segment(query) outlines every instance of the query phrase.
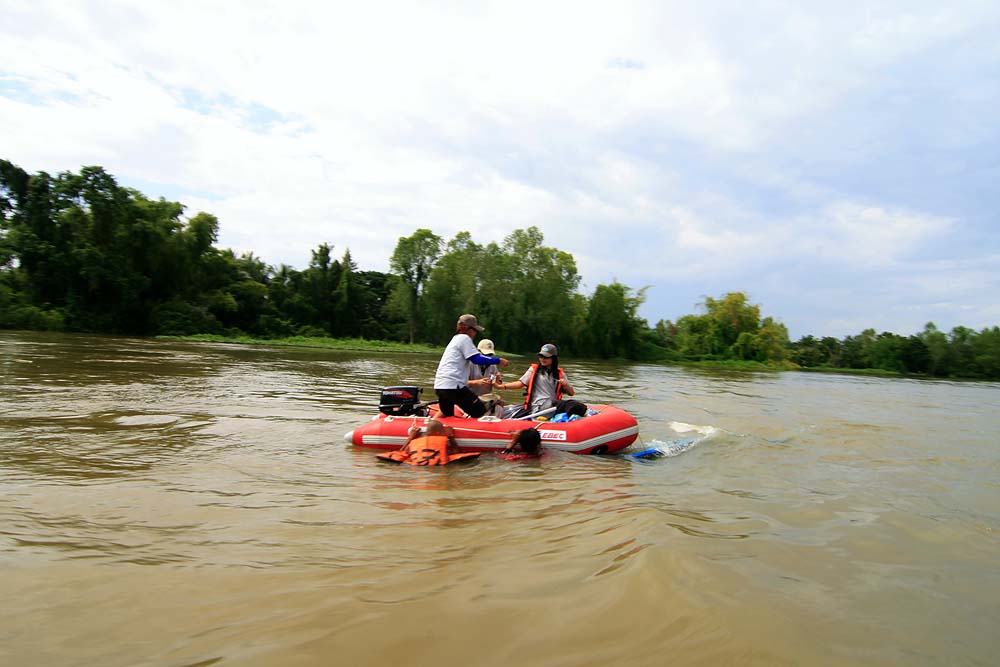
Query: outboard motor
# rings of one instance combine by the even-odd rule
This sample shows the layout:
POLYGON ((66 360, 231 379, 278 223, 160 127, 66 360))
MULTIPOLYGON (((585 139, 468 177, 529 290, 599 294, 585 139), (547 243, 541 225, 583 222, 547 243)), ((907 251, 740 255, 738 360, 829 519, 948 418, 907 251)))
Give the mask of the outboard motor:
POLYGON ((418 403, 421 389, 415 386, 395 386, 382 388, 379 407, 381 413, 394 416, 406 416, 416 414, 420 407, 418 403))

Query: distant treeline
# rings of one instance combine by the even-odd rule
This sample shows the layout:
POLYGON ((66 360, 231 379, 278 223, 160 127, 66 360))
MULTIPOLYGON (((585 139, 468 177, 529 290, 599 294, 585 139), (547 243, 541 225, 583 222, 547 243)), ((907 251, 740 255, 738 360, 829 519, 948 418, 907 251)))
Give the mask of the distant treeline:
POLYGON ((907 338, 869 330, 844 340, 807 338, 791 343, 784 325, 766 316, 739 291, 703 301, 703 312, 651 325, 637 315, 646 294, 617 282, 598 286, 589 297, 579 293, 580 278, 572 254, 547 246, 537 227, 514 230, 500 243, 479 244, 465 231, 447 241, 425 228, 397 241, 388 273, 359 270, 347 249, 337 258, 328 243, 318 245, 307 268, 275 267, 252 254, 216 249, 219 223, 215 216, 203 212, 185 220, 181 203, 149 199, 135 189, 123 188, 100 167, 83 167, 79 173, 29 174, 10 162, 0 160, 0 328, 76 331, 146 335, 186 335, 204 333, 265 338, 321 336, 443 344, 451 337, 458 314, 475 312, 500 350, 531 354, 543 342, 556 342, 564 353, 581 356, 659 361, 697 361, 750 362, 788 367, 872 368, 925 375, 1000 378, 1000 329, 976 332, 959 326, 946 336, 929 323, 921 334, 907 338))
POLYGON ((903 374, 990 379, 1000 379, 1000 327, 985 328, 978 332, 962 326, 954 327, 948 335, 938 330, 934 323, 927 323, 923 331, 918 334, 905 337, 889 332, 877 334, 874 329, 868 329, 856 336, 848 336, 841 341, 830 337, 819 339, 807 336, 790 345, 792 361, 803 367, 847 369, 879 369, 903 374))

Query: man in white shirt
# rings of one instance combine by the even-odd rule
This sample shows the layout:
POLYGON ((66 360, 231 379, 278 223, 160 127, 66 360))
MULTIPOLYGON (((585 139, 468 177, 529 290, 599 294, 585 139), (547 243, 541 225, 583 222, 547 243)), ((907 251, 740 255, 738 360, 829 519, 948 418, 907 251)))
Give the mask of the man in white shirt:
POLYGON ((473 343, 474 337, 484 330, 474 315, 464 314, 457 320, 456 333, 445 349, 436 372, 434 386, 442 416, 449 417, 454 416, 454 406, 458 405, 466 414, 474 418, 482 417, 486 411, 486 407, 468 386, 471 364, 508 366, 509 362, 506 358, 490 357, 482 355, 473 343))

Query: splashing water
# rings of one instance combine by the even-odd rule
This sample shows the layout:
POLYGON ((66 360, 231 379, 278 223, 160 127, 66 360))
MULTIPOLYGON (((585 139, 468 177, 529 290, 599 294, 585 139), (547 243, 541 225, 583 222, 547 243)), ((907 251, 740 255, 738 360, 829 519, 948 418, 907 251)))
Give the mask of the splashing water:
POLYGON ((698 435, 681 437, 665 440, 654 439, 640 451, 628 454, 635 460, 653 460, 666 457, 675 457, 695 447, 709 439, 718 433, 718 428, 711 426, 705 426, 693 425, 680 422, 670 422, 669 427, 677 433, 694 433, 698 435))
POLYGON ((719 431, 715 426, 702 426, 689 424, 677 421, 668 423, 671 429, 679 433, 696 432, 705 439, 714 435, 719 431))

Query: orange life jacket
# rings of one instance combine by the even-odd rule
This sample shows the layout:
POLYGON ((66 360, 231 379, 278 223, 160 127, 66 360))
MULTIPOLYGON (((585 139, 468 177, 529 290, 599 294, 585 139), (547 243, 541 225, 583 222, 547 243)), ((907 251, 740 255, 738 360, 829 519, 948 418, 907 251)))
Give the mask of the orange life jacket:
POLYGON ((478 457, 480 453, 468 453, 448 454, 448 437, 439 435, 416 437, 409 442, 406 448, 377 455, 379 459, 401 463, 404 462, 417 466, 445 465, 455 460, 478 457))
MULTIPOLYGON (((529 411, 530 409, 531 400, 536 376, 537 377, 539 370, 539 363, 531 364, 532 375, 529 378, 526 389, 524 408, 529 411)), ((556 388, 556 401, 561 400, 562 394, 561 383, 557 383, 556 388)), ((558 368, 559 380, 564 380, 564 373, 562 368, 558 368)))

